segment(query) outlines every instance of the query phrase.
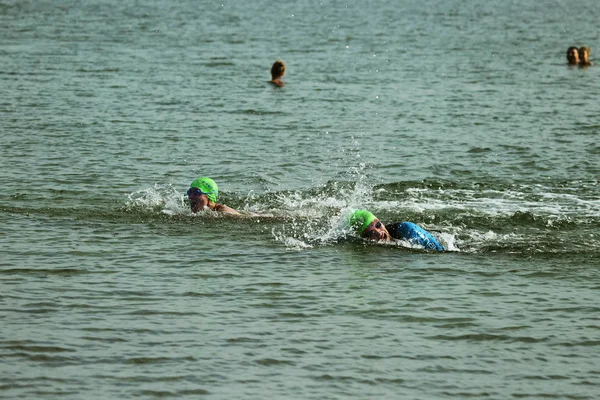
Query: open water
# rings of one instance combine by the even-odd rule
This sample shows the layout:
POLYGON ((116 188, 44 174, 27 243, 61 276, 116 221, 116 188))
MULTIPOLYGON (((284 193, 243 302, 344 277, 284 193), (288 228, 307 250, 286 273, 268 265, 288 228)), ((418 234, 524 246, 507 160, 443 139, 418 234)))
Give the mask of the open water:
POLYGON ((592 58, 600 51, 600 8, 595 0, 312 1, 42 1, 0 0, 0 397, 39 399, 173 398, 242 399, 549 399, 597 399, 600 393, 600 175, 599 65, 584 69, 566 67, 566 47, 590 45, 592 58), (451 251, 433 254, 399 244, 367 244, 345 230, 343 216, 356 208, 368 208, 385 221, 411 220, 433 232, 451 251), (183 197, 191 181, 205 174, 219 183, 222 202, 245 213, 245 218, 190 214, 183 197), (278 57, 287 63, 286 85, 280 90, 267 84, 270 66, 278 57))

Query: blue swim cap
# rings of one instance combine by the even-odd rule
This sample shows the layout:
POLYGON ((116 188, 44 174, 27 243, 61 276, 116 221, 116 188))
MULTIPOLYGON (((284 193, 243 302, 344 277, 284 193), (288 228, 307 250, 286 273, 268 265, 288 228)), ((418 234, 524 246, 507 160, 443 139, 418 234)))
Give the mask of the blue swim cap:
POLYGON ((196 188, 200 189, 203 193, 207 195, 208 199, 215 203, 217 202, 218 196, 218 187, 216 183, 211 178, 205 177, 200 177, 194 181, 190 184, 190 188, 196 188))

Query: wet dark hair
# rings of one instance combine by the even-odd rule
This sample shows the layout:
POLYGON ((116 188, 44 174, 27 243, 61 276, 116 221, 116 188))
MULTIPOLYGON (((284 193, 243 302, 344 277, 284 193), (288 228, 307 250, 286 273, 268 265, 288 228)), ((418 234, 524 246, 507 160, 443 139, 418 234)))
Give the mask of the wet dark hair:
POLYGON ((571 53, 573 51, 578 51, 578 48, 574 46, 572 46, 567 49, 567 54, 571 53))
POLYGON ((280 78, 284 75, 286 67, 284 62, 282 60, 278 59, 277 59, 272 66, 271 71, 272 79, 274 80, 280 78))

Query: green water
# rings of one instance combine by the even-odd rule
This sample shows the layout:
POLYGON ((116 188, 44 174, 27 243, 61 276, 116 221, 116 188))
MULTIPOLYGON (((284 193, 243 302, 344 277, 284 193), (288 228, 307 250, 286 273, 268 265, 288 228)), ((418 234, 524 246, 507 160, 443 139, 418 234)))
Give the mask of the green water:
POLYGON ((82 399, 129 398, 297 399, 402 398, 420 399, 595 398, 599 390, 600 174, 597 103, 599 67, 567 68, 566 47, 590 45, 593 59, 599 47, 596 26, 600 12, 595 2, 511 1, 500 4, 473 2, 268 2, 232 3, 152 1, 142 3, 102 2, 1 2, 0 7, 0 146, 0 284, 1 290, 0 397, 82 399), (401 244, 368 244, 344 230, 343 216, 355 208, 369 208, 385 221, 414 221, 434 233, 450 251, 435 255, 401 244), (204 174, 218 182, 222 202, 244 213, 244 218, 191 214, 183 197, 190 182, 204 174), (279 90, 267 84, 271 64, 278 57, 287 62, 286 85, 279 90))

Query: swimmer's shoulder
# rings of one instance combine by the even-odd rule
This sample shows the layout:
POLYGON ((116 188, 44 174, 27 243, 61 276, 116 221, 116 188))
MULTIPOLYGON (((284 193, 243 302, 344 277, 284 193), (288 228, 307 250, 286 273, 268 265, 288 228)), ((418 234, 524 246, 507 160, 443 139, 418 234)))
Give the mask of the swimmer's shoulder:
POLYGON ((241 215, 239 212, 232 208, 226 205, 222 204, 217 204, 215 207, 215 211, 221 212, 226 214, 235 215, 241 215))
POLYGON ((279 79, 275 79, 277 80, 272 80, 267 82, 274 86, 278 88, 280 88, 284 86, 285 84, 285 82, 279 79))

